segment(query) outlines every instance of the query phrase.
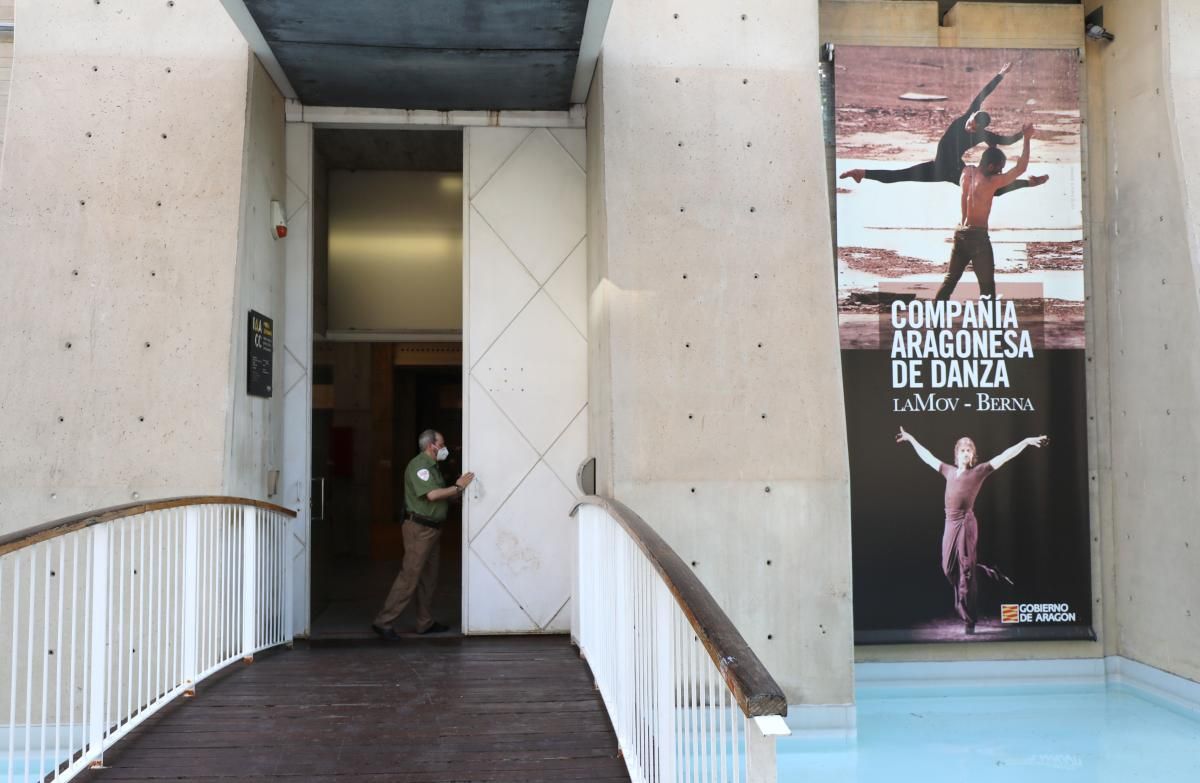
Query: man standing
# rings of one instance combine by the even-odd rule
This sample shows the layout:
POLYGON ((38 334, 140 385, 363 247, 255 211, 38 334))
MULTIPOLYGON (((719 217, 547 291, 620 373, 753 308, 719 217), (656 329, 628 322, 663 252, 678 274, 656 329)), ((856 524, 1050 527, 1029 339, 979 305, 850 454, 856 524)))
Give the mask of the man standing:
POLYGON ((464 473, 452 486, 447 486, 437 465, 449 455, 442 433, 426 429, 417 440, 421 452, 408 463, 404 475, 404 493, 407 512, 402 527, 404 553, 401 568, 382 607, 372 623, 373 630, 383 638, 393 640, 399 638, 392 624, 402 613, 415 593, 417 601, 417 632, 423 634, 446 632, 447 626, 434 620, 431 613, 433 596, 436 585, 441 528, 447 516, 450 500, 461 496, 474 478, 474 473, 464 473))
POLYGON ((994 265, 993 251, 988 232, 988 224, 994 196, 1003 188, 1013 183, 1027 168, 1030 152, 1030 142, 1035 128, 1030 124, 1023 128, 1023 150, 1017 164, 1007 172, 1002 172, 1007 158, 998 147, 989 147, 981 158, 979 166, 968 166, 962 171, 961 186, 961 224, 955 233, 949 267, 942 284, 934 297, 938 300, 948 300, 968 263, 973 266, 979 285, 981 297, 995 298, 994 265))

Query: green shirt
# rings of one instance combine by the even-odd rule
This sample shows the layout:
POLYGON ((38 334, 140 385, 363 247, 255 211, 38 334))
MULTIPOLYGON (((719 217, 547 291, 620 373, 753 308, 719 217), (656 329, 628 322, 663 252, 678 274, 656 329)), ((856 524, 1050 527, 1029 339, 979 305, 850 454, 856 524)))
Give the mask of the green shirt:
POLYGON ((411 513, 437 521, 444 521, 448 515, 449 499, 430 501, 426 496, 431 490, 445 488, 446 484, 439 470, 437 461, 422 451, 407 464, 404 476, 404 491, 406 508, 411 513))

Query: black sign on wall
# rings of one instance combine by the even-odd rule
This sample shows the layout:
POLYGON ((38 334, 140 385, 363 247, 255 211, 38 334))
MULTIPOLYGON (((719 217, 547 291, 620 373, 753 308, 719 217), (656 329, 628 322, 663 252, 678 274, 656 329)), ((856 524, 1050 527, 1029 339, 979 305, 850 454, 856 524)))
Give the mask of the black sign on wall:
POLYGON ((272 394, 273 356, 273 319, 252 310, 249 312, 248 327, 247 360, 247 391, 248 395, 270 398, 272 394))

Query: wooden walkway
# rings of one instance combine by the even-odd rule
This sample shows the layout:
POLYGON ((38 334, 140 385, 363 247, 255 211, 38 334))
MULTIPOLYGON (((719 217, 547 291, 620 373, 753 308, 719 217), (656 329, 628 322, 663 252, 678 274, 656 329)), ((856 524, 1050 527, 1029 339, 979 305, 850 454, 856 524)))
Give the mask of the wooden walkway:
POLYGON ((302 647, 273 653, 200 684, 197 698, 176 700, 106 754, 106 768, 85 773, 78 779, 95 783, 120 780, 185 780, 394 781, 401 783, 460 781, 629 781, 611 726, 587 668, 565 637, 472 637, 434 641, 302 647))

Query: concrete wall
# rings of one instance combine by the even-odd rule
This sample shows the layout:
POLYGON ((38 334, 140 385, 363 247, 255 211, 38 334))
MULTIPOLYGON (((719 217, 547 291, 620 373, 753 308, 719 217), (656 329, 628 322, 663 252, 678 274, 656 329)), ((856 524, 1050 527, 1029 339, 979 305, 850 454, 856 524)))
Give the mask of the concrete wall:
POLYGON ((1118 653, 1200 682, 1200 529, 1196 522, 1200 475, 1200 357, 1195 348, 1200 338, 1197 230, 1200 175, 1193 138, 1200 97, 1200 59, 1194 42, 1200 31, 1200 14, 1194 3, 1169 0, 1104 3, 1104 23, 1117 37, 1113 43, 1088 45, 1098 63, 1091 86, 1090 131, 1093 143, 1102 138, 1108 159, 1092 170, 1098 240, 1092 254, 1105 266, 1104 292, 1107 341, 1096 350, 1110 405, 1105 412, 1109 466, 1101 480, 1110 486, 1118 653))
POLYGON ((816 60, 818 46, 816 1, 774 0, 740 9, 716 0, 680 4, 647 0, 614 4, 588 114, 590 221, 604 228, 590 243, 592 452, 599 455, 599 485, 640 513, 690 563, 795 703, 836 704, 853 700, 848 471, 836 331, 834 283, 816 60))
POLYGON ((235 290, 230 322, 230 363, 228 377, 224 475, 224 492, 235 496, 273 498, 277 491, 269 486, 271 473, 281 468, 282 416, 284 344, 279 333, 284 324, 284 282, 286 241, 275 238, 271 216, 271 201, 285 202, 286 194, 284 127, 284 100, 261 64, 252 58, 246 119, 235 290), (247 394, 248 313, 251 309, 273 319, 275 357, 271 398, 253 397, 247 394))
POLYGON ((0 382, 0 510, 0 531, 10 531, 79 511, 145 498, 220 491, 224 488, 231 363, 231 315, 236 283, 249 55, 246 44, 217 1, 140 5, 80 3, 69 0, 19 1, 21 65, 13 75, 0 196, 0 352, 6 367, 0 382))

